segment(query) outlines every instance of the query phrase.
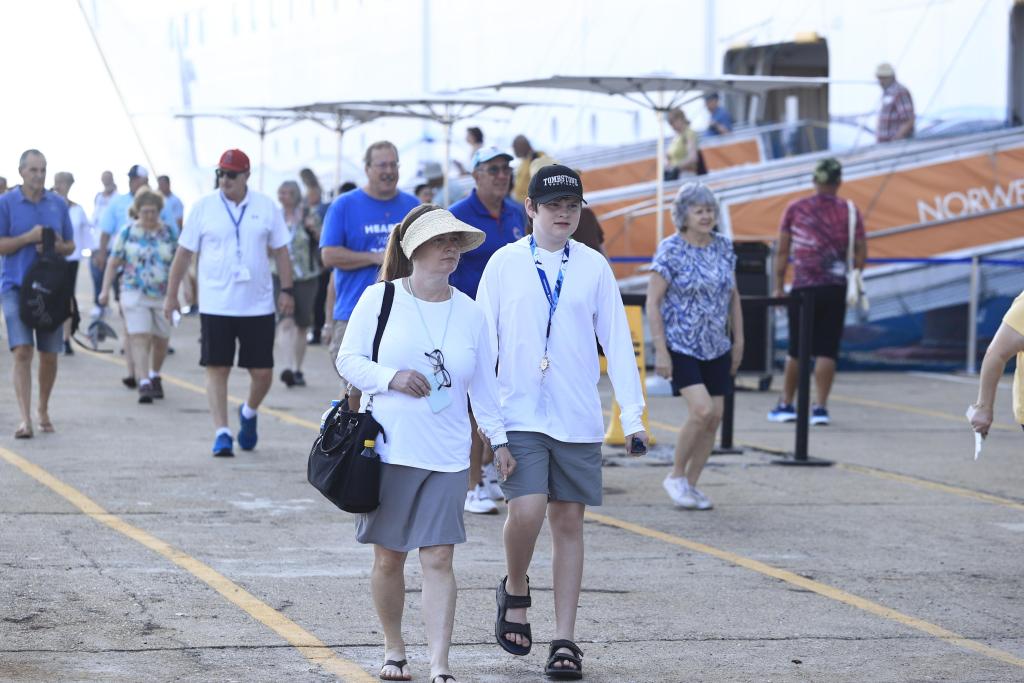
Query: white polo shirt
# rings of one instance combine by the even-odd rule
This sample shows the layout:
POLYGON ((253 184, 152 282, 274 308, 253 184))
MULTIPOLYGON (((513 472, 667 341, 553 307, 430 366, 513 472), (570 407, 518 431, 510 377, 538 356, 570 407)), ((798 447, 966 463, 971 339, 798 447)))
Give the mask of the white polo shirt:
POLYGON ((280 208, 267 196, 248 189, 241 203, 235 204, 218 191, 203 197, 193 206, 181 232, 178 244, 198 254, 198 280, 201 313, 236 317, 269 315, 275 312, 269 250, 287 246, 289 235, 280 208))

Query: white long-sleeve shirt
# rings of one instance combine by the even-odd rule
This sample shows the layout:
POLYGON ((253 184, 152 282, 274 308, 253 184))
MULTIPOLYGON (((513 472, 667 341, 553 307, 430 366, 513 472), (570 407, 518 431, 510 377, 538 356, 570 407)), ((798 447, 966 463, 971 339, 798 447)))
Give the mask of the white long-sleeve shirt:
POLYGON ((454 301, 430 302, 417 300, 430 334, 425 331, 413 297, 400 280, 395 282, 395 297, 379 349, 378 362, 372 362, 372 346, 384 292, 384 283, 378 283, 366 289, 358 301, 349 319, 336 364, 341 375, 363 392, 362 406, 365 410, 370 394, 374 395, 372 412, 387 438, 377 437, 376 449, 383 462, 442 472, 456 472, 468 468, 471 436, 467 397, 471 399, 475 419, 493 444, 507 441, 498 401, 498 388, 494 370, 494 357, 483 312, 472 299, 452 287, 454 301), (451 377, 451 404, 434 414, 425 398, 416 398, 387 388, 396 373, 403 370, 417 370, 429 379, 434 375, 431 361, 425 354, 434 350, 434 344, 440 344, 445 366, 451 377), (453 306, 446 336, 444 332, 449 306, 453 306))
MULTIPOLYGON (((501 407, 507 431, 538 431, 563 442, 590 443, 603 441, 604 423, 598 385, 600 373, 595 334, 608 358, 608 374, 621 409, 621 424, 626 435, 641 431, 644 400, 627 320, 613 272, 601 254, 571 239, 569 258, 548 344, 549 367, 542 381, 541 369, 549 307, 526 237, 499 249, 485 267, 476 299, 487 316, 492 343, 497 349, 501 407)), ((538 247, 537 252, 551 287, 555 289, 563 249, 551 252, 538 247)))

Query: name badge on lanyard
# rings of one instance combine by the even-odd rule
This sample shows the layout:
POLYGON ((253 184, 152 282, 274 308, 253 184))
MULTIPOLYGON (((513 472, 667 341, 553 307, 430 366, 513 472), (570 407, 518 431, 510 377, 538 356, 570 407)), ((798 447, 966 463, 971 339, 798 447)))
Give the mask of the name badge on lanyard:
POLYGON ((240 238, 240 226, 243 220, 248 205, 243 205, 237 220, 232 212, 228 203, 223 194, 221 194, 221 199, 227 213, 235 229, 236 243, 236 261, 232 269, 232 280, 238 283, 247 282, 252 278, 249 269, 242 261, 242 252, 240 238))

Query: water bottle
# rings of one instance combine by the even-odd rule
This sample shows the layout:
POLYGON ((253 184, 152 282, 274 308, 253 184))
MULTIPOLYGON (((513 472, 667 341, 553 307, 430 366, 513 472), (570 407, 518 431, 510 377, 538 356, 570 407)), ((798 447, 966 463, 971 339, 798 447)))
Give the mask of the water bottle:
POLYGON ((333 409, 340 405, 341 401, 339 400, 332 400, 331 403, 331 408, 330 408, 322 414, 319 426, 320 431, 322 432, 325 426, 326 421, 329 415, 333 409))
POLYGON ((361 454, 363 457, 372 459, 376 457, 374 450, 375 440, 367 439, 364 442, 364 448, 361 454))

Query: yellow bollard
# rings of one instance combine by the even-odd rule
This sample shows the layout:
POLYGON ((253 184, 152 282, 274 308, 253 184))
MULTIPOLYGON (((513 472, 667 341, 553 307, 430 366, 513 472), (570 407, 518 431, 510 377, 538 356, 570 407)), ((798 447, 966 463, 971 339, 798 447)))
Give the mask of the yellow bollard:
MULTIPOLYGON (((629 326, 634 349, 634 353, 638 368, 645 401, 646 403, 646 370, 643 329, 642 307, 626 305, 625 310, 629 326)), ((603 442, 608 445, 621 446, 625 444, 625 436, 622 430, 620 416, 620 408, 617 401, 613 399, 611 419, 603 442)), ((648 434, 651 446, 655 444, 655 439, 648 425, 648 412, 646 404, 642 416, 643 425, 648 434)))

